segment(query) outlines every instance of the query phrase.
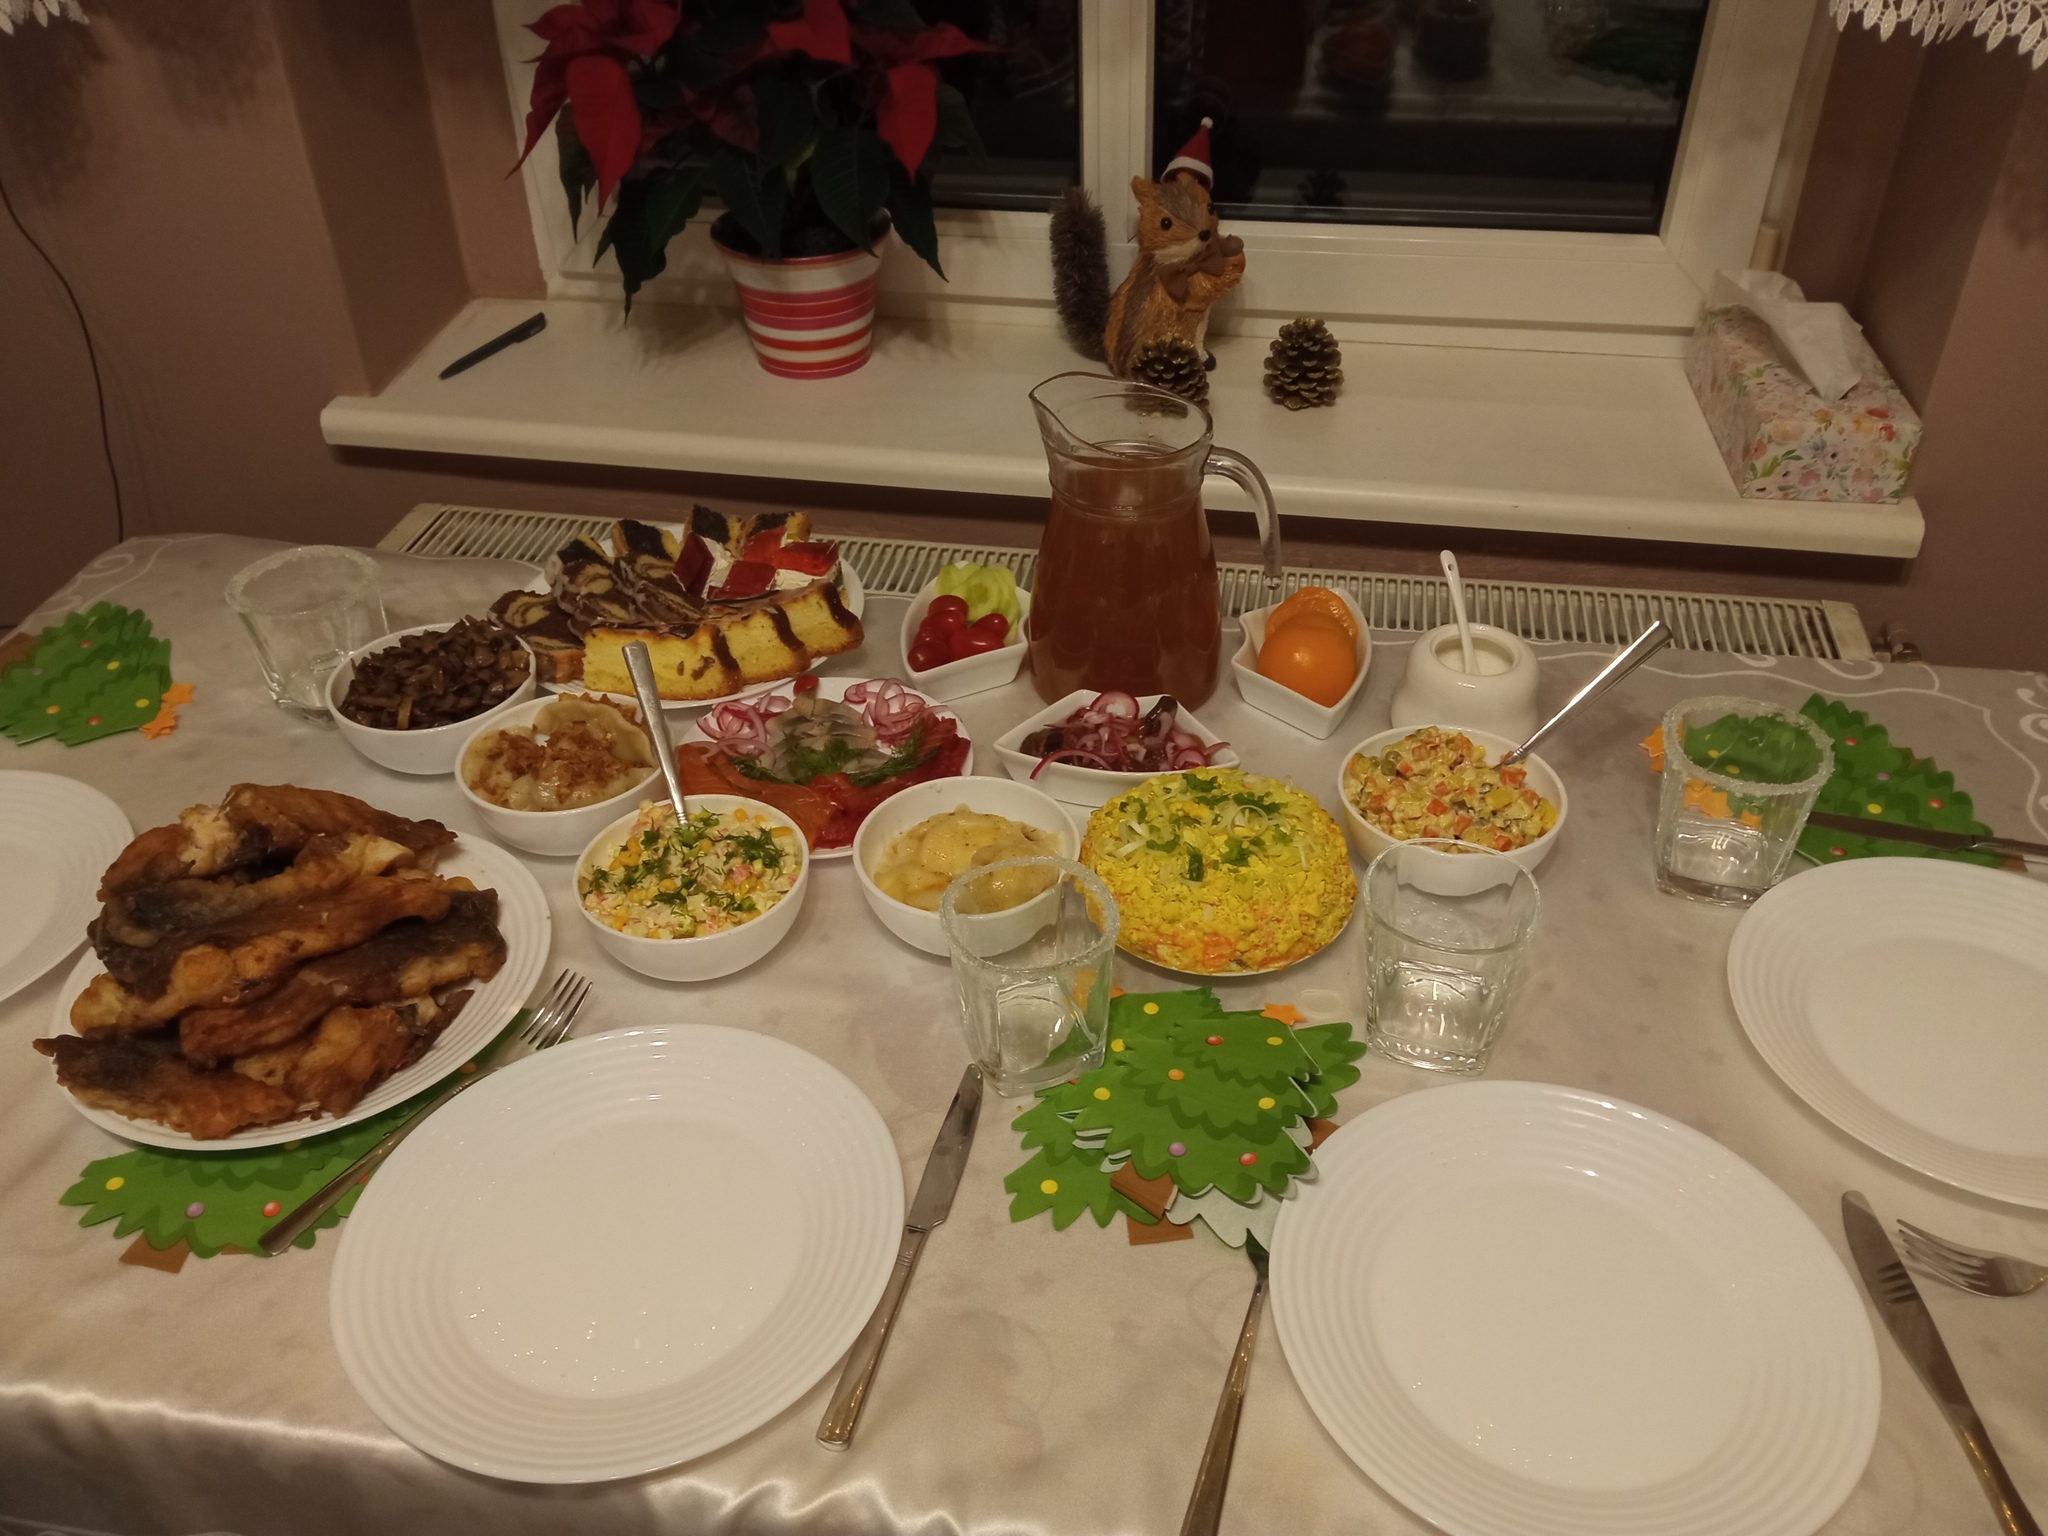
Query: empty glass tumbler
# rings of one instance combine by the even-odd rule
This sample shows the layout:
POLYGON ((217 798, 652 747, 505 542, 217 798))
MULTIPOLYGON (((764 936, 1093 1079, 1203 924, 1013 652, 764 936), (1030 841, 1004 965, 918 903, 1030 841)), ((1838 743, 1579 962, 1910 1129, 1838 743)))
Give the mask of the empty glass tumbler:
POLYGON ((309 720, 327 721, 326 687, 335 668, 350 653, 387 633, 374 562, 360 551, 343 547, 314 545, 288 549, 255 562, 231 579, 224 597, 247 628, 272 699, 287 712, 309 720))
POLYGON ((1662 728, 1663 772, 1655 851, 1657 884, 1665 892, 1726 904, 1751 903, 1784 876, 1817 795, 1833 771, 1832 744, 1825 731, 1796 711, 1746 698, 1710 695, 1681 702, 1665 715, 1662 728))
POLYGON ((1368 1042, 1372 1048, 1400 1062, 1437 1071, 1466 1073, 1483 1071, 1505 1019, 1541 904, 1535 878, 1507 855, 1449 840, 1415 840, 1397 844, 1373 860, 1365 879, 1368 1042))
POLYGON ((1118 919, 1115 902, 1101 879, 1079 864, 1052 856, 1028 856, 998 861, 959 875, 941 897, 940 918, 948 941, 968 1050, 999 1094, 1014 1097, 1096 1068, 1104 1056, 1118 919), (1038 893, 1013 906, 988 910, 995 902, 1034 888, 1038 893))

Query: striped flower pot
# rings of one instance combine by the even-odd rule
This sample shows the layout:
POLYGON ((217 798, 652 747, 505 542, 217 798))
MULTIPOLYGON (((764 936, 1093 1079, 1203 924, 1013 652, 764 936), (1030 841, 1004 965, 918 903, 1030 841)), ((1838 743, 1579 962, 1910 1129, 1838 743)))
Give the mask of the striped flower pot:
POLYGON ((877 275, 881 260, 879 244, 876 253, 857 251, 825 256, 770 260, 749 256, 717 244, 740 295, 741 307, 759 363, 769 372, 791 378, 824 378, 847 374, 865 365, 871 353, 877 275))

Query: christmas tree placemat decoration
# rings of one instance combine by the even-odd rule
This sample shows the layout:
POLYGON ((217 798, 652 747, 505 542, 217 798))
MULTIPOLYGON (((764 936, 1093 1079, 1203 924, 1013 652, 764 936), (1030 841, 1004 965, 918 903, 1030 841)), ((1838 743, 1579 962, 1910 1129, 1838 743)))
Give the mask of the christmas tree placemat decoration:
MULTIPOLYGON (((1815 802, 1815 810, 1949 832, 1987 835, 1994 829, 1974 819, 1972 797, 1955 787, 1953 776, 1910 750, 1892 744, 1886 728, 1863 713, 1816 693, 1801 706, 1801 713, 1827 733, 1833 742, 1834 768, 1815 802)), ((1817 864, 1872 856, 1942 858, 1994 867, 2003 863, 1999 855, 1974 851, 1952 851, 1808 827, 1802 833, 1797 851, 1817 864)), ((1653 772, 1662 773, 1664 753, 1661 725, 1641 742, 1653 772)))
MULTIPOLYGON (((256 1243, 263 1232, 425 1105, 445 1085, 436 1084, 409 1100, 349 1127, 282 1145, 239 1152, 191 1152, 140 1146, 88 1163, 77 1181, 58 1198, 61 1205, 87 1207, 78 1224, 86 1228, 115 1220, 115 1238, 141 1234, 122 1260, 176 1272, 187 1254, 207 1259, 223 1252, 263 1256, 256 1243)), ((336 1226, 351 1211, 361 1187, 349 1190, 293 1246, 311 1249, 318 1231, 336 1226)), ((523 1027, 528 1016, 523 1010, 497 1038, 523 1027)))
POLYGON ((149 734, 162 735, 170 728, 165 716, 166 693, 171 689, 169 641, 154 638, 148 617, 138 611, 102 602, 43 631, 28 645, 27 654, 0 672, 0 731, 21 745, 52 737, 70 746, 165 721, 149 734))
MULTIPOLYGON (((1956 788, 1952 774, 1939 770, 1934 761, 1892 743, 1885 727, 1864 714, 1816 693, 1802 706, 1801 713, 1825 730, 1834 742, 1834 772, 1817 797, 1815 809, 1830 813, 1878 819, 1927 829, 1970 834, 1988 834, 1994 829, 1974 819, 1972 797, 1956 788)), ((1818 864, 1870 856, 1943 858, 1995 867, 2003 861, 1994 853, 1946 850, 1808 827, 1802 833, 1798 851, 1818 864)))
POLYGON ((1289 1007, 1258 1013, 1225 1011, 1207 987, 1188 991, 1121 995, 1112 1000, 1104 1066, 1042 1091, 1014 1122, 1032 1158, 1006 1178, 1014 1222, 1048 1211, 1061 1230, 1086 1211, 1102 1226, 1121 1211, 1136 1228, 1166 1220, 1183 1226, 1200 1216, 1224 1241, 1241 1246, 1247 1231, 1268 1233, 1278 1205, 1300 1179, 1314 1176, 1308 1152, 1315 1136, 1311 1123, 1334 1110, 1336 1093, 1359 1079, 1355 1062, 1365 1049, 1343 1022, 1296 1028, 1300 1015, 1289 1007))

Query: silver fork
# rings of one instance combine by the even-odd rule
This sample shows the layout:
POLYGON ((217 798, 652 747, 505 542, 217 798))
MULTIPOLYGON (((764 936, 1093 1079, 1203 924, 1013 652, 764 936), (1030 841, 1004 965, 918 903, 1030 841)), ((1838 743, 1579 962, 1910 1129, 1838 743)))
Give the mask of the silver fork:
POLYGON ((284 1251, 334 1205, 354 1184, 367 1178, 412 1130, 456 1095, 514 1057, 518 1043, 531 1047, 530 1053, 548 1049, 566 1039, 591 991, 591 983, 572 970, 564 969, 516 1038, 503 1039, 484 1061, 468 1064, 448 1081, 438 1094, 372 1146, 326 1185, 261 1235, 258 1246, 272 1257, 284 1251))
POLYGON ((2006 1254, 1960 1245, 1902 1220, 1897 1223, 1908 1256, 1927 1272, 1956 1287, 1983 1296, 2003 1298, 2026 1294, 2048 1283, 2048 1268, 2006 1254))
POLYGON ((1244 1250, 1255 1271, 1256 1281, 1229 1369, 1181 1528, 1181 1536, 1214 1536, 1220 1524, 1249 1373, 1268 1284, 1268 1253, 1256 1237, 1247 1234, 1244 1250))

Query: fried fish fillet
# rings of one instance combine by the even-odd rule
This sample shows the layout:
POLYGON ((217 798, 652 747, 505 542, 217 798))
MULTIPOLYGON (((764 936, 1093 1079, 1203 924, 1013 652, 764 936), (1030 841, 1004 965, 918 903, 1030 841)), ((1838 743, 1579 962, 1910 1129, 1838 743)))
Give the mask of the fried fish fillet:
POLYGON ((194 806, 184 812, 177 823, 143 832, 119 855, 103 876, 98 896, 103 902, 119 891, 182 879, 230 874, 295 855, 316 835, 372 835, 400 844, 421 859, 454 840, 454 834, 438 822, 409 820, 380 810, 355 797, 298 786, 234 785, 218 806, 194 806))
POLYGON ((59 1083, 87 1105, 137 1119, 157 1121, 200 1140, 220 1139, 244 1128, 277 1124, 299 1115, 299 1101, 287 1090, 231 1071, 198 1069, 186 1061, 169 1035, 116 1034, 91 1038, 64 1036, 33 1041, 35 1048, 55 1060, 59 1083))
POLYGON ((460 980, 490 980, 506 959, 506 944, 496 925, 498 902, 495 891, 454 891, 441 921, 402 921, 356 947, 307 963, 279 989, 254 1002, 234 1007, 194 1009, 185 1013, 179 1023, 181 1048, 194 1061, 209 1062, 285 1045, 339 1006, 388 1004, 418 998, 460 980))
POLYGON ((119 980, 129 981, 126 950, 197 941, 211 928, 275 904, 303 900, 336 891, 358 878, 410 866, 416 856, 407 846, 372 833, 342 834, 320 833, 308 840, 287 869, 271 877, 244 882, 188 876, 160 883, 124 887, 108 897, 89 934, 102 961, 119 980))
POLYGON ((168 947, 129 952, 142 959, 125 982, 110 975, 98 976, 72 1004, 71 1023, 77 1031, 148 1029, 192 1009, 240 1005, 277 989, 301 962, 351 948, 404 918, 441 919, 448 910, 452 893, 448 884, 434 877, 408 878, 401 876, 360 876, 338 890, 305 900, 269 906, 209 931, 206 940, 172 952, 168 947))
POLYGON ((332 1008, 306 1036, 281 1047, 240 1056, 233 1064, 234 1072, 270 1085, 290 1095, 298 1106, 316 1108, 336 1116, 348 1114, 370 1089, 420 1058, 466 999, 466 994, 450 1006, 437 1007, 429 997, 412 1004, 332 1008))

